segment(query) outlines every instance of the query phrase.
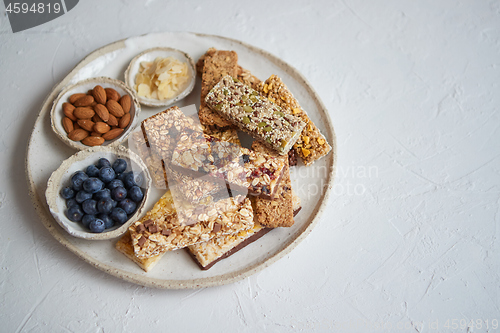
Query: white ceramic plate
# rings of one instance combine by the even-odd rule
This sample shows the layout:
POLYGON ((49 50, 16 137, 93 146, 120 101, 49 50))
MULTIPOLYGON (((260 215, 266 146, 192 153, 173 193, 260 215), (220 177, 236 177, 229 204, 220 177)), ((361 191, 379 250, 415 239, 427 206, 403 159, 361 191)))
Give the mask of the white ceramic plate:
POLYGON ((188 65, 188 75, 189 77, 188 82, 184 88, 179 94, 172 98, 163 100, 154 99, 138 96, 140 103, 147 106, 156 107, 166 107, 175 103, 176 102, 181 100, 189 94, 194 88, 196 76, 196 71, 193 59, 186 53, 176 49, 161 47, 155 47, 142 52, 132 59, 125 73, 125 82, 129 87, 135 91, 134 87, 135 85, 135 77, 139 71, 140 63, 144 61, 150 62, 154 61, 157 57, 167 58, 168 57, 172 57, 188 65))
MULTIPOLYGON (((222 37, 189 33, 158 33, 126 39, 106 46, 93 52, 75 67, 54 89, 44 102, 31 135, 27 151, 26 168, 31 197, 42 222, 56 239, 79 257, 96 267, 117 277, 142 285, 161 288, 193 288, 213 286, 235 282, 256 273, 287 254, 310 233, 325 207, 333 184, 336 156, 336 140, 332 125, 326 109, 314 90, 299 72, 278 58, 262 50, 239 41, 222 37), (154 47, 171 47, 184 51, 197 60, 210 47, 237 51, 240 64, 262 80, 273 74, 280 76, 332 145, 332 153, 308 167, 300 166, 292 168, 291 174, 293 190, 302 198, 302 211, 297 215, 293 228, 277 228, 232 256, 216 264, 208 271, 201 271, 184 250, 168 252, 151 272, 145 273, 134 263, 114 249, 115 240, 94 242, 72 237, 62 229, 52 217, 47 206, 44 193, 49 175, 67 158, 75 152, 57 139, 51 129, 49 118, 50 107, 57 93, 65 86, 89 77, 106 76, 120 79, 126 66, 133 57, 145 50, 154 47)), ((177 104, 181 107, 193 104, 200 105, 200 81, 198 77, 193 92, 177 104)), ((149 209, 163 193, 151 190, 145 209, 149 209)), ((164 109, 143 107, 140 121, 164 109)))
POLYGON ((104 147, 93 147, 86 150, 82 150, 63 161, 60 167, 52 173, 47 184, 46 197, 49 209, 56 221, 71 235, 75 237, 91 240, 103 240, 116 238, 124 234, 128 227, 142 215, 151 185, 152 181, 146 166, 142 160, 135 154, 123 146, 113 147, 104 147), (96 164, 99 158, 106 158, 112 163, 118 158, 124 158, 128 162, 127 171, 132 171, 140 173, 143 179, 143 183, 140 187, 144 190, 144 199, 127 222, 120 226, 116 226, 106 230, 102 233, 92 233, 80 223, 70 221, 65 215, 66 207, 66 201, 60 196, 60 190, 65 187, 69 186, 71 177, 76 171, 84 171, 90 164, 96 164))

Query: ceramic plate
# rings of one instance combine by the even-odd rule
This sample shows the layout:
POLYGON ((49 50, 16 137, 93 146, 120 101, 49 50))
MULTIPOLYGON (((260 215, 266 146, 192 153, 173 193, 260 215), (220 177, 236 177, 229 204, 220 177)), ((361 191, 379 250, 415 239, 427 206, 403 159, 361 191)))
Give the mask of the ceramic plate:
MULTIPOLYGON (((146 286, 177 289, 207 287, 235 282, 256 273, 286 255, 312 231, 326 205, 333 185, 336 156, 336 140, 332 125, 326 109, 314 90, 299 72, 276 56, 255 47, 236 40, 217 36, 188 33, 174 33, 170 32, 144 35, 116 42, 95 51, 78 64, 54 89, 45 100, 35 124, 28 145, 26 163, 26 171, 31 197, 42 222, 56 239, 76 255, 99 269, 122 279, 146 286), (273 74, 279 75, 333 146, 332 152, 309 167, 299 166, 291 168, 292 187, 301 198, 303 208, 296 217, 294 226, 290 228, 277 228, 232 256, 216 264, 209 271, 201 271, 185 250, 168 252, 151 272, 145 273, 134 263, 113 248, 116 240, 95 242, 73 237, 60 227, 50 214, 45 197, 47 182, 51 173, 59 167, 61 162, 76 152, 60 141, 50 128, 50 108, 57 94, 66 86, 90 77, 105 76, 123 80, 123 72, 132 58, 143 51, 155 47, 171 47, 190 54, 196 61, 210 47, 237 51, 240 65, 262 80, 273 74)), ((198 77, 193 92, 175 105, 181 106, 200 105, 200 81, 198 77)), ((159 190, 151 190, 144 209, 149 209, 163 193, 159 190)), ((143 107, 139 121, 164 109, 143 107)))

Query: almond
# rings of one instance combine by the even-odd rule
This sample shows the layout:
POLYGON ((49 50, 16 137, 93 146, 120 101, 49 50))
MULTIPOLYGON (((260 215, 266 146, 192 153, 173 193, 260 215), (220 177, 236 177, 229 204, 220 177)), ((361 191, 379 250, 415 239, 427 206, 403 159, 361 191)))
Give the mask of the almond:
POLYGON ((94 125, 96 124, 92 121, 87 119, 80 119, 82 120, 78 120, 77 122, 81 128, 85 130, 90 132, 93 131, 94 125))
POLYGON ((81 119, 89 119, 93 117, 95 113, 93 109, 84 107, 77 107, 73 112, 73 114, 76 118, 81 119))
POLYGON ((84 96, 76 100, 73 104, 76 107, 81 107, 90 106, 94 101, 94 97, 90 95, 84 95, 84 96))
POLYGON ((71 95, 68 100, 70 102, 68 103, 74 104, 76 101, 77 100, 87 95, 84 93, 78 93, 71 95))
POLYGON ((127 95, 124 95, 120 98, 119 103, 121 106, 123 110, 126 114, 130 112, 131 104, 131 100, 130 96, 126 94, 127 95))
POLYGON ((113 127, 114 125, 114 127, 118 126, 118 121, 116 117, 111 114, 109 114, 109 117, 107 123, 108 125, 113 127))
POLYGON ((101 121, 107 122, 109 118, 109 113, 107 108, 102 104, 98 104, 94 106, 94 110, 98 116, 103 120, 101 121))
POLYGON ((82 143, 88 146, 98 146, 103 144, 105 140, 104 138, 96 136, 89 136, 82 140, 82 143))
POLYGON ((94 136, 97 137, 102 136, 102 133, 95 132, 91 132, 90 135, 90 136, 94 136))
POLYGON ((102 86, 98 85, 96 85, 92 91, 92 95, 97 103, 104 104, 105 104, 107 99, 106 92, 102 86))
POLYGON ((95 132, 103 134, 109 131, 110 130, 110 126, 107 124, 103 122, 96 122, 94 125, 93 129, 95 132))
POLYGON ((124 112, 120 104, 114 100, 108 100, 106 104, 106 106, 110 114, 114 115, 116 117, 122 117, 124 114, 124 112))
POLYGON ((78 125, 79 124, 75 122, 74 125, 74 130, 82 128, 78 125))
POLYGON ((68 134, 68 138, 74 141, 80 141, 87 137, 88 137, 89 133, 83 129, 74 129, 73 131, 68 134))
POLYGON ((103 122, 103 120, 96 114, 90 119, 96 123, 99 122, 103 122))
POLYGON ((131 114, 129 113, 125 113, 123 117, 120 118, 118 123, 120 128, 126 128, 130 122, 131 116, 131 114))
POLYGON ((74 130, 74 127, 73 122, 70 118, 66 117, 64 117, 62 121, 63 126, 66 132, 69 133, 74 130))
POLYGON ((119 136, 124 130, 120 128, 115 128, 102 135, 102 139, 103 138, 106 140, 112 140, 119 136))
POLYGON ((105 88, 106 95, 108 100, 113 100, 117 102, 120 98, 120 94, 114 89, 112 88, 105 88))
POLYGON ((63 111, 64 115, 73 121, 76 121, 77 119, 73 114, 75 108, 72 104, 65 102, 67 103, 63 103, 62 108, 63 106, 63 111))

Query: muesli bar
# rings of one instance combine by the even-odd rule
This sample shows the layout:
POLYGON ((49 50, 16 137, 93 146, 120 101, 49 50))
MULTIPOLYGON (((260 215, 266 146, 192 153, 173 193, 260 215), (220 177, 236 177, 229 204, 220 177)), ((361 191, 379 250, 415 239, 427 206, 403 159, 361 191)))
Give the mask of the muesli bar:
POLYGON ((135 256, 134 249, 129 231, 126 232, 118 241, 115 246, 116 249, 139 266, 142 269, 146 272, 148 272, 156 265, 159 260, 163 257, 164 253, 154 256, 147 258, 142 259, 135 256))
POLYGON ((260 95, 259 92, 228 75, 223 78, 207 95, 205 101, 210 108, 222 115, 244 131, 248 133, 271 148, 275 150, 281 155, 286 155, 290 149, 299 137, 306 124, 297 117, 284 113, 280 107, 260 95))
POLYGON ((159 189, 166 189, 168 186, 167 178, 161 159, 156 156, 155 154, 151 154, 151 149, 147 146, 147 142, 144 138, 142 131, 134 132, 130 135, 131 140, 131 145, 129 145, 141 158, 145 163, 149 171, 153 181, 153 185, 159 189))
POLYGON ((305 165, 310 165, 315 161, 328 154, 331 148, 325 137, 311 120, 306 113, 300 106, 298 102, 288 88, 277 75, 271 75, 266 81, 258 84, 257 89, 261 94, 265 96, 271 101, 281 107, 284 113, 296 116, 302 119, 306 124, 293 148, 297 154, 303 161, 305 165))
POLYGON ((148 258, 159 255, 165 252, 182 248, 228 234, 233 234, 253 227, 253 210, 249 199, 243 196, 236 196, 221 200, 209 206, 200 205, 193 207, 180 207, 179 203, 175 201, 175 210, 172 210, 172 195, 168 190, 145 216, 131 225, 129 229, 135 256, 140 259, 148 258))
POLYGON ((172 157, 172 165, 180 170, 186 170, 197 173, 203 173, 219 179, 224 179, 232 190, 240 191, 247 190, 249 194, 266 198, 273 198, 275 194, 281 179, 285 165, 285 160, 265 154, 253 151, 228 142, 215 141, 215 138, 205 134, 199 135, 192 135, 182 134, 177 141, 178 143, 173 152, 172 157))

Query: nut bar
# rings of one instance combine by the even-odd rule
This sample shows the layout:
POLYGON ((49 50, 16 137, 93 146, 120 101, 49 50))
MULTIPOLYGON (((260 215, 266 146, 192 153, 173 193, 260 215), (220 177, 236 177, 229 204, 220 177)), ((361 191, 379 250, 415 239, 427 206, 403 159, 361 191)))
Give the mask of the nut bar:
POLYGON ((204 134, 196 136, 192 135, 182 134, 178 140, 178 144, 174 149, 172 156, 172 165, 175 167, 197 173, 201 172, 220 179, 224 179, 233 191, 239 192, 248 190, 249 194, 273 199, 281 179, 286 162, 282 159, 270 156, 266 154, 253 151, 228 142, 215 141, 215 138, 204 134))
POLYGON ((209 206, 179 207, 175 210, 171 209, 173 200, 171 193, 167 191, 147 214, 138 221, 134 222, 129 228, 135 255, 139 259, 150 258, 172 250, 178 249, 227 234, 233 234, 253 227, 253 210, 249 199, 242 196, 237 196, 219 201, 209 206))
MULTIPOLYGON (((238 232, 237 234, 227 235, 215 238, 208 241, 190 246, 187 248, 188 252, 202 270, 207 270, 221 260, 227 258, 241 249, 262 237, 273 229, 264 227, 257 222, 256 222, 253 228, 248 230, 238 232)), ((294 202, 294 215, 295 217, 300 210, 300 199, 295 194, 291 194, 299 200, 294 202)))
POLYGON ((281 155, 286 155, 290 149, 297 140, 306 124, 301 120, 293 115, 284 113, 280 107, 263 97, 255 90, 228 75, 223 78, 208 94, 205 100, 208 106, 222 115, 232 122, 242 130, 248 133, 271 148, 276 150, 281 155))
POLYGON ((200 109, 198 114, 201 123, 206 126, 217 129, 232 127, 231 123, 223 117, 209 108, 205 102, 205 98, 209 91, 219 82, 221 78, 227 75, 236 76, 238 72, 238 67, 237 63, 238 59, 237 52, 231 51, 217 50, 211 47, 200 59, 197 64, 197 68, 201 68, 201 96, 200 109))
POLYGON ((271 101, 275 103, 281 107, 284 113, 299 117, 307 124, 302 131, 302 133, 293 147, 297 154, 303 161, 305 165, 309 165, 320 158, 328 154, 331 148, 324 136, 307 115, 289 90, 279 77, 275 75, 271 75, 266 81, 259 84, 257 90, 271 101))
POLYGON ((129 231, 126 232, 118 241, 115 246, 116 249, 139 266, 142 269, 146 272, 149 272, 157 263, 163 256, 163 254, 158 255, 147 258, 141 259, 135 256, 134 249, 132 244, 132 240, 129 231))
POLYGON ((292 194, 292 188, 288 163, 288 157, 279 155, 258 141, 254 141, 252 145, 252 149, 258 152, 270 154, 270 155, 280 159, 285 163, 282 179, 277 189, 275 198, 271 200, 267 200, 259 197, 255 199, 254 214, 258 223, 266 227, 272 228, 281 227, 291 227, 294 223, 294 214, 292 194))

